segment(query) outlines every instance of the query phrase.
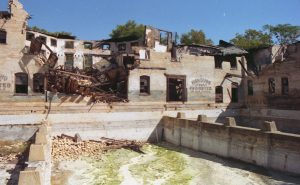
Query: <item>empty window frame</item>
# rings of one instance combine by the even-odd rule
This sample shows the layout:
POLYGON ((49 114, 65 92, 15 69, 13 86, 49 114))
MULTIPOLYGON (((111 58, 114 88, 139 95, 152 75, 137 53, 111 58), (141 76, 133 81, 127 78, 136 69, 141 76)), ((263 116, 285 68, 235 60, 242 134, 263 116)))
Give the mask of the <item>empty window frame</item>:
POLYGON ((39 36, 40 41, 45 44, 47 43, 47 38, 43 36, 39 36))
POLYGON ((56 47, 57 47, 57 40, 55 39, 51 39, 51 46, 56 47))
POLYGON ((65 53, 65 70, 70 71, 74 70, 73 69, 74 63, 74 54, 67 53, 66 55, 65 53))
POLYGON ((268 90, 269 94, 274 94, 275 92, 275 79, 273 78, 269 78, 268 81, 268 90))
POLYGON ((162 31, 160 31, 160 44, 163 45, 167 46, 168 44, 168 32, 162 31))
POLYGON ((218 103, 223 103, 223 87, 221 86, 216 86, 215 89, 215 102, 218 103))
POLYGON ((232 83, 231 94, 231 102, 236 103, 238 103, 239 99, 238 96, 239 98, 238 87, 238 83, 234 82, 232 83))
POLYGON ((28 32, 26 32, 26 40, 30 41, 34 39, 35 37, 34 33, 28 32))
POLYGON ((118 51, 126 51, 126 43, 121 43, 123 44, 118 44, 118 51))
POLYGON ((215 69, 222 69, 222 63, 223 61, 221 56, 216 56, 214 57, 215 61, 215 69))
POLYGON ((74 49, 74 41, 65 41, 65 48, 68 49, 74 49))
POLYGON ((281 77, 281 83, 282 91, 282 95, 288 95, 289 93, 289 82, 287 77, 283 77, 282 79, 281 77))
POLYGON ((89 42, 84 42, 84 49, 87 49, 92 50, 93 46, 93 44, 89 42))
POLYGON ((0 44, 6 44, 7 42, 7 32, 4 30, 0 30, 0 44))
POLYGON ((16 73, 15 76, 15 93, 18 94, 28 94, 28 74, 26 73, 22 73, 22 72, 20 73, 16 73))
POLYGON ((38 93, 44 93, 44 74, 40 73, 35 73, 33 76, 33 92, 38 93))
POLYGON ((150 77, 148 76, 140 76, 140 94, 143 95, 150 95, 150 77))
POLYGON ((253 81, 252 80, 248 80, 247 82, 248 90, 248 96, 253 96, 254 95, 253 86, 253 81))
POLYGON ((229 60, 231 69, 232 69, 236 70, 237 68, 237 62, 236 57, 230 57, 229 60))
POLYGON ((85 70, 90 69, 92 68, 93 62, 93 56, 91 55, 84 55, 84 63, 83 67, 85 70))
POLYGON ((110 44, 105 43, 101 45, 101 49, 104 50, 110 50, 110 44))
POLYGON ((187 101, 186 81, 186 76, 176 75, 171 75, 167 76, 167 102, 177 101, 181 101, 183 102, 187 101))

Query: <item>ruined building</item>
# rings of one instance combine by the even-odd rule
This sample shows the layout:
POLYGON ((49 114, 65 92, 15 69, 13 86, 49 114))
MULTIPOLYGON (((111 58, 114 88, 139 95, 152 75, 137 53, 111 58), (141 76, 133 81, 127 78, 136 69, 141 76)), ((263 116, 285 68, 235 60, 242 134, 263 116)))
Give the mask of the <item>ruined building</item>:
MULTIPOLYGON (((82 41, 69 36, 52 36, 27 29, 28 14, 18 1, 11 1, 10 6, 11 11, 1 17, 1 52, 1 80, 1 100, 6 101, 44 101, 47 97, 47 90, 61 96, 71 96, 78 95, 100 97, 100 102, 105 102, 105 96, 110 93, 127 101, 134 102, 175 102, 189 104, 206 104, 212 106, 216 103, 227 105, 231 103, 238 105, 243 104, 243 90, 241 82, 245 72, 246 61, 243 56, 247 52, 221 40, 219 46, 195 45, 174 45, 174 35, 170 32, 146 26, 144 38, 125 38, 96 41, 82 41), (50 61, 50 71, 46 60, 50 61), (59 68, 59 72, 50 72, 59 68), (105 92, 105 94, 96 94, 100 92, 105 92)), ((122 99, 109 99, 113 101, 122 101, 122 99)))

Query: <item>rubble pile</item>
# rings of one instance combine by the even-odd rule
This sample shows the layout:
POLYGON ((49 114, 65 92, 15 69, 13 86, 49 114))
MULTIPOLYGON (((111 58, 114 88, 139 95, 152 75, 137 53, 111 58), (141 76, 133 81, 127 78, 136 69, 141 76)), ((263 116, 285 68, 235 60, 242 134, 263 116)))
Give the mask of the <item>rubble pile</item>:
POLYGON ((10 163, 14 163, 18 162, 19 157, 22 156, 22 153, 11 153, 13 154, 6 155, 0 154, 0 165, 1 163, 3 164, 10 163))
MULTIPOLYGON (((68 94, 78 94, 84 96, 91 97, 93 102, 98 103, 124 102, 128 102, 127 95, 127 84, 129 69, 127 65, 120 65, 116 63, 114 58, 107 58, 108 66, 98 66, 97 63, 92 66, 87 68, 83 70, 76 68, 71 67, 67 65, 61 66, 57 66, 58 58, 54 52, 44 43, 40 37, 38 37, 31 40, 30 50, 29 53, 35 55, 37 59, 38 63, 45 67, 46 85, 45 89, 52 92, 56 92, 68 94), (44 57, 40 57, 43 45, 51 52, 48 58, 44 57)), ((128 64, 129 66, 133 65, 134 64, 128 64)))
POLYGON ((79 136, 72 137, 65 135, 61 135, 53 138, 52 145, 52 158, 54 161, 71 160, 76 160, 82 157, 87 157, 92 158, 96 160, 101 158, 101 154, 109 150, 114 149, 118 149, 123 148, 132 150, 141 153, 140 149, 145 143, 141 142, 124 140, 118 140, 103 138, 99 141, 92 140, 86 141, 82 141, 79 136))

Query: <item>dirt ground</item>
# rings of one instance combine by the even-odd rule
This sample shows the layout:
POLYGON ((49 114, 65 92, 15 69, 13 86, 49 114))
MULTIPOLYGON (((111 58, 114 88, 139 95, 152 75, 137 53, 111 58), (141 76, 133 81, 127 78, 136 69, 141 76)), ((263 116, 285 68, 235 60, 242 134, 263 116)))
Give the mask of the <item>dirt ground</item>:
POLYGON ((6 185, 14 185, 18 183, 18 179, 20 171, 23 169, 25 163, 26 153, 27 149, 28 151, 29 144, 28 142, 16 141, 0 141, 0 184, 6 185))

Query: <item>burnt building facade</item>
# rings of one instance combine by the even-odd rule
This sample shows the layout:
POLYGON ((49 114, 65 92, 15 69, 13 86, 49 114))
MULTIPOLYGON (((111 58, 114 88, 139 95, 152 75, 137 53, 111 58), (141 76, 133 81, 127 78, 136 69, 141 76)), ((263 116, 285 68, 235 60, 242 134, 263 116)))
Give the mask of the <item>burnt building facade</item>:
POLYGON ((209 106, 220 105, 244 105, 244 89, 243 78, 247 76, 246 61, 244 56, 247 52, 223 41, 217 46, 199 45, 176 45, 174 41, 174 33, 149 26, 145 26, 145 33, 143 38, 128 38, 110 39, 98 41, 86 41, 64 36, 53 36, 27 29, 28 14, 17 0, 12 0, 10 4, 10 12, 2 16, 0 21, 1 25, 0 63, 1 67, 0 72, 1 101, 45 101, 47 92, 52 92, 59 102, 61 96, 71 96, 94 95, 93 91, 113 92, 116 96, 120 94, 131 102, 151 102, 179 104, 205 104, 209 106), (74 86, 69 80, 71 87, 85 90, 71 90, 67 92, 56 87, 67 82, 57 84, 61 79, 57 78, 55 82, 49 85, 49 79, 45 77, 49 74, 49 65, 46 61, 54 58, 55 63, 50 67, 54 69, 60 68, 59 75, 66 74, 68 79, 77 78, 75 74, 81 73, 74 86), (42 45, 38 50, 33 50, 36 37, 42 45), (92 75, 95 70, 98 76, 92 75), (105 87, 106 82, 110 85, 105 87), (93 77, 96 81, 91 80, 93 77), (86 84, 90 84, 87 88, 86 84))

